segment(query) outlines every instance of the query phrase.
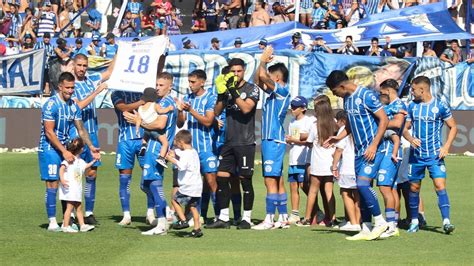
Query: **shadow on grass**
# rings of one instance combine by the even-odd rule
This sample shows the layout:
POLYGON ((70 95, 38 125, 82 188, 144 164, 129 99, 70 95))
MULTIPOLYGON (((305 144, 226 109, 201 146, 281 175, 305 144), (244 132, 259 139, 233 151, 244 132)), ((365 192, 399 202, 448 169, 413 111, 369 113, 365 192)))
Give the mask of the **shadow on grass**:
POLYGON ((185 231, 168 231, 168 235, 170 235, 174 237, 183 238, 190 238, 191 234, 191 232, 185 231))
POLYGON ((436 226, 425 226, 421 228, 420 227, 420 231, 428 231, 436 233, 443 234, 444 236, 445 232, 442 229, 442 227, 436 226))
POLYGON ((320 232, 327 234, 334 234, 332 233, 342 234, 348 236, 352 236, 358 233, 359 232, 346 231, 342 231, 337 229, 333 229, 324 227, 314 227, 316 228, 312 228, 311 231, 320 232))
POLYGON ((43 229, 47 229, 49 225, 50 224, 45 223, 47 224, 42 224, 38 226, 43 229))

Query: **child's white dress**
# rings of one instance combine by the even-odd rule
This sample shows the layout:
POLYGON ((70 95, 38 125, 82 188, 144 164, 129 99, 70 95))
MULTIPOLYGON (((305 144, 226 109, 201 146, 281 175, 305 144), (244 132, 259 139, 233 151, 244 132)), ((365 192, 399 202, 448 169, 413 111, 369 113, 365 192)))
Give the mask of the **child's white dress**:
POLYGON ((68 184, 68 188, 63 187, 61 182, 59 188, 59 199, 61 200, 78 202, 82 202, 82 178, 86 168, 86 162, 80 158, 76 158, 72 164, 70 164, 65 160, 60 164, 66 166, 64 174, 64 177, 68 184))

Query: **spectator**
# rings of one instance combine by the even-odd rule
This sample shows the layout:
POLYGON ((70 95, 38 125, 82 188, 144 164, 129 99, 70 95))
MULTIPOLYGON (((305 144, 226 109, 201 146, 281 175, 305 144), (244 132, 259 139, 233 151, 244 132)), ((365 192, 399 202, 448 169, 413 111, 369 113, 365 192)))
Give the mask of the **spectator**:
POLYGON ((204 14, 201 10, 194 10, 193 13, 193 17, 191 31, 192 29, 193 33, 197 33, 206 32, 207 28, 207 24, 204 14))
POLYGON ((366 17, 367 15, 364 8, 360 6, 357 0, 354 0, 352 3, 351 8, 346 10, 345 15, 345 20, 347 21, 347 25, 350 26, 354 25, 355 24, 360 20, 366 17))
POLYGON ((344 26, 343 20, 339 19, 336 21, 336 29, 342 29, 344 26))
POLYGON ((55 14, 51 10, 51 3, 47 0, 44 4, 43 9, 39 12, 38 32, 37 36, 42 38, 45 33, 49 33, 50 35, 54 34, 56 27, 56 21, 57 19, 55 14))
POLYGON ((35 31, 30 31, 25 28, 24 29, 20 35, 21 51, 23 52, 27 52, 33 50, 35 45, 36 40, 36 36, 34 32, 35 31))
POLYGON ((115 35, 112 33, 108 33, 106 36, 106 42, 102 45, 100 53, 100 56, 104 57, 108 59, 113 59, 118 50, 118 46, 115 41, 115 35))
POLYGON ((382 13, 388 11, 390 11, 390 9, 394 9, 392 5, 391 6, 391 1, 385 0, 380 0, 377 6, 376 13, 382 13))
POLYGON ((315 29, 327 29, 327 22, 325 18, 324 20, 319 22, 316 26, 315 29))
POLYGON ((220 50, 220 40, 218 38, 214 37, 215 38, 212 38, 211 42, 211 46, 210 50, 220 50))
POLYGON ((35 33, 38 25, 38 19, 32 12, 30 8, 26 8, 25 11, 25 17, 23 20, 23 29, 27 28, 28 30, 35 31, 35 33))
POLYGON ((197 49, 197 46, 191 42, 191 40, 187 37, 183 37, 185 38, 182 38, 183 49, 187 50, 190 49, 197 49))
POLYGON ((0 56, 5 56, 6 50, 6 46, 2 43, 0 43, 0 56))
POLYGON ((322 53, 332 53, 332 51, 325 43, 322 36, 321 35, 317 35, 314 40, 310 46, 311 46, 310 49, 311 52, 322 53))
POLYGON ((358 53, 359 53, 359 49, 354 45, 352 36, 351 35, 347 35, 349 36, 346 36, 345 42, 337 51, 337 53, 348 55, 354 55, 358 53))
POLYGON ((151 8, 148 8, 146 13, 142 18, 141 23, 142 35, 145 36, 154 36, 155 34, 155 24, 154 22, 156 17, 155 14, 155 9, 150 7, 151 8))
POLYGON ((241 47, 243 43, 241 37, 237 37, 234 42, 234 48, 241 48, 241 47))
POLYGON ((261 0, 256 0, 255 3, 255 10, 252 15, 251 18, 249 26, 251 27, 254 26, 259 26, 266 25, 270 24, 270 18, 266 10, 265 9, 265 3, 261 0))
POLYGON ((305 25, 309 27, 311 24, 310 25, 311 16, 313 9, 313 5, 311 0, 300 0, 300 22, 305 25))
POLYGON ((271 19, 271 24, 283 23, 286 22, 290 21, 290 18, 285 14, 284 9, 279 2, 275 2, 272 7, 274 15, 273 16, 271 19))
POLYGON ((136 28, 135 21, 132 17, 131 11, 127 10, 125 13, 125 15, 120 25, 121 35, 123 37, 137 37, 138 35, 136 32, 136 28))
POLYGON ((71 1, 66 3, 66 8, 62 10, 59 14, 59 21, 58 26, 59 24, 59 29, 63 30, 62 34, 61 32, 61 37, 67 38, 73 36, 74 34, 74 28, 72 24, 70 25, 66 28, 66 27, 70 22, 69 15, 69 11, 68 7, 70 8, 72 5, 71 1))
POLYGON ((159 36, 160 35, 166 35, 167 29, 166 20, 164 16, 161 16, 157 18, 156 17, 154 25, 155 31, 155 35, 159 36))
POLYGON ((260 38, 259 45, 259 50, 261 50, 266 49, 264 48, 268 45, 268 41, 264 38, 262 38, 261 40, 260 38))
POLYGON ((100 44, 99 46, 100 40, 100 36, 96 34, 92 36, 92 41, 87 48, 88 55, 95 56, 100 56, 100 44))
POLYGON ((461 5, 462 1, 460 0, 452 0, 448 1, 448 10, 451 15, 452 19, 456 22, 457 22, 458 14, 458 7, 461 5))
POLYGON ((229 22, 229 28, 232 29, 237 29, 237 28, 239 21, 239 15, 241 8, 241 0, 231 0, 230 4, 224 5, 223 8, 224 10, 229 12, 230 13, 229 22))
POLYGON ((170 14, 166 16, 166 19, 167 33, 169 36, 172 35, 179 35, 181 34, 181 30, 180 29, 183 25, 182 20, 180 15, 175 7, 173 7, 170 12, 170 14))
POLYGON ((204 0, 203 5, 203 9, 205 13, 206 20, 207 26, 207 31, 217 31, 218 29, 218 15, 220 11, 221 7, 219 1, 215 0, 204 0))
POLYGON ((382 50, 379 46, 379 39, 375 37, 371 39, 371 45, 367 51, 366 50, 366 55, 371 56, 381 56, 382 50))
POLYGON ((422 57, 437 57, 437 55, 433 49, 431 49, 431 45, 430 41, 424 41, 423 44, 423 52, 422 57))
POLYGON ((54 48, 54 51, 56 56, 54 57, 58 58, 61 63, 62 64, 66 63, 70 58, 73 53, 73 48, 67 46, 67 41, 62 38, 58 38, 56 41, 57 47, 54 48))
POLYGON ((98 11, 95 9, 90 9, 88 12, 89 19, 86 23, 86 24, 91 30, 92 35, 100 35, 100 31, 102 18, 102 14, 98 11))
POLYGON ((324 20, 325 17, 327 12, 325 8, 323 8, 321 2, 319 1, 315 1, 314 3, 314 7, 311 16, 311 28, 316 28, 317 24, 324 20))
POLYGON ((295 0, 282 0, 282 13, 286 14, 290 21, 294 21, 295 19, 295 0))
POLYGON ((454 40, 450 41, 450 47, 449 47, 445 49, 440 57, 440 60, 448 63, 452 65, 454 65, 458 63, 463 61, 461 50, 459 47, 459 44, 457 40, 454 40))
POLYGON ((8 37, 4 39, 7 42, 6 51, 4 55, 6 56, 19 54, 20 52, 19 40, 12 35, 9 35, 8 37))
POLYGON ((305 50, 305 46, 301 41, 302 36, 300 32, 296 32, 292 35, 291 48, 291 49, 296 50, 303 51, 305 50))
POLYGON ((128 2, 127 5, 127 11, 128 9, 131 13, 133 21, 134 19, 134 23, 136 26, 135 30, 139 36, 140 32, 141 34, 141 23, 143 14, 143 10, 142 3, 141 3, 136 0, 131 0, 131 2, 128 2))
POLYGON ((78 54, 82 54, 86 56, 88 56, 88 52, 86 48, 84 47, 83 46, 83 42, 81 38, 77 38, 75 41, 76 46, 74 47, 73 52, 71 56, 73 58, 78 54))
POLYGON ((341 20, 344 16, 344 15, 340 13, 339 7, 337 5, 333 5, 329 7, 329 11, 326 14, 326 19, 328 23, 328 29, 336 29, 337 24, 337 20, 341 20))
MULTIPOLYGON (((16 39, 20 37, 21 30, 23 23, 23 19, 18 13, 18 9, 19 5, 15 0, 14 2, 9 4, 9 10, 6 10, 7 12, 4 19, 10 23, 8 31, 8 35, 11 36, 16 39)), ((8 45, 7 47, 7 53, 9 52, 8 45)))
POLYGON ((52 58, 54 58, 55 54, 53 45, 50 43, 51 39, 51 35, 48 31, 43 34, 43 40, 41 41, 36 42, 35 46, 34 47, 35 50, 40 49, 45 49, 46 57, 45 71, 42 73, 44 73, 43 82, 44 93, 48 95, 50 94, 49 77, 49 64, 52 58))
POLYGON ((224 31, 228 29, 228 24, 224 21, 222 21, 219 25, 219 29, 220 31, 224 31))
POLYGON ((165 2, 162 1, 164 0, 155 0, 152 4, 151 2, 151 6, 156 8, 156 13, 159 14, 168 15, 171 11, 173 7, 170 1, 165 0, 165 2))
POLYGON ((66 2, 66 8, 68 11, 69 20, 74 22, 72 24, 73 29, 74 37, 78 38, 81 34, 81 16, 76 16, 78 13, 78 8, 76 4, 76 1, 72 2, 74 3, 68 2, 66 2))

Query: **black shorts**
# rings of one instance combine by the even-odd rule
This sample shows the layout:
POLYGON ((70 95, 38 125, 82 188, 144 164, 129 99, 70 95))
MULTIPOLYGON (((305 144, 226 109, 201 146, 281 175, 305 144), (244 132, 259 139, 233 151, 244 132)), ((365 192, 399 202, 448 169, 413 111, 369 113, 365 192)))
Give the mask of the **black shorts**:
POLYGON ((255 148, 256 150, 255 144, 250 145, 236 146, 232 146, 225 144, 222 147, 219 159, 219 164, 218 171, 231 173, 235 173, 239 176, 252 176, 254 170, 255 148))

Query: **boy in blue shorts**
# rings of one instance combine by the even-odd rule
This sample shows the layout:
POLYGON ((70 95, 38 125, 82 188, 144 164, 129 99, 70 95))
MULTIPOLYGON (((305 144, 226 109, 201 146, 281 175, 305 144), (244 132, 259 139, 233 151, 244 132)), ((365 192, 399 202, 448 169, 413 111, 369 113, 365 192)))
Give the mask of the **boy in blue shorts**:
POLYGON ((457 126, 455 120, 452 115, 449 105, 445 102, 431 95, 430 86, 430 80, 424 76, 419 76, 412 80, 411 94, 413 98, 408 107, 408 116, 406 125, 403 133, 405 138, 409 141, 411 145, 408 176, 410 183, 409 203, 411 215, 411 222, 408 232, 413 233, 419 231, 419 222, 418 218, 419 204, 419 195, 421 186, 421 182, 425 175, 425 169, 428 169, 430 177, 432 178, 438 198, 438 203, 443 221, 443 229, 446 234, 453 232, 455 228, 450 219, 450 205, 448 195, 446 189, 446 169, 444 158, 448 153, 457 133, 457 126), (449 130, 446 140, 446 144, 442 145, 441 140, 442 127, 445 122, 449 130), (407 130, 412 128, 412 134, 407 130))

